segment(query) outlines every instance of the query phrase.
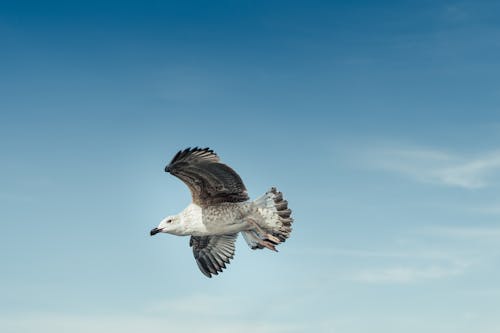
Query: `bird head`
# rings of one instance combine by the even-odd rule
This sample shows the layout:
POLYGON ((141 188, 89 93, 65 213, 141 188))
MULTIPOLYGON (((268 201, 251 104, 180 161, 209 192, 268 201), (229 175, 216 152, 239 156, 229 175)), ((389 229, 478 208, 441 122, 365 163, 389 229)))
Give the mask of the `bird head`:
POLYGON ((159 224, 158 227, 155 228, 150 231, 150 235, 152 236, 158 233, 165 233, 176 234, 179 229, 180 225, 180 219, 178 215, 173 215, 175 216, 168 216, 163 219, 159 224))

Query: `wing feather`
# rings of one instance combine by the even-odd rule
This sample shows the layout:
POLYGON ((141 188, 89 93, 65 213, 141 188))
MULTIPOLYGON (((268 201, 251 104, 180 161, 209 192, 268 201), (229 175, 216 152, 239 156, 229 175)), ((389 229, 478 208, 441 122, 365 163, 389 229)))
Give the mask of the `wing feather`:
POLYGON ((170 173, 183 181, 191 191, 193 202, 202 206, 206 206, 226 202, 242 202, 249 199, 245 185, 238 174, 231 168, 225 164, 221 163, 219 158, 213 151, 208 148, 201 148, 195 147, 179 151, 173 158, 171 162, 165 167, 165 171, 170 173))
POLYGON ((226 268, 226 264, 230 264, 230 259, 234 258, 235 246, 235 241, 237 237, 237 234, 226 234, 228 235, 206 236, 191 236, 190 241, 190 245, 193 249, 193 255, 201 272, 209 278, 213 275, 217 275, 226 268))

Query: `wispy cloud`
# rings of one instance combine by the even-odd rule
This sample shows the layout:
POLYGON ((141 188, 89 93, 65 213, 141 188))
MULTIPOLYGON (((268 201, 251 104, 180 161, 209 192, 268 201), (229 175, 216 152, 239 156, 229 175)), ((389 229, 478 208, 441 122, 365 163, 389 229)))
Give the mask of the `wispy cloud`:
POLYGON ((244 313, 244 308, 231 306, 235 303, 239 301, 239 300, 227 295, 221 296, 202 294, 196 294, 192 295, 187 295, 182 298, 163 300, 152 303, 146 311, 153 314, 162 314, 167 313, 176 317, 179 317, 188 314, 194 317, 207 316, 209 317, 222 319, 227 316, 232 317, 238 317, 244 313))
POLYGON ((500 239, 500 227, 468 227, 446 226, 434 226, 419 230, 417 234, 428 241, 435 243, 436 238, 439 239, 439 244, 448 244, 452 240, 458 240, 461 245, 460 249, 449 248, 448 252, 425 252, 421 255, 408 253, 404 254, 409 262, 382 263, 385 267, 378 265, 366 269, 360 270, 348 275, 348 279, 355 281, 367 283, 411 283, 420 281, 441 279, 448 278, 464 274, 469 271, 471 267, 487 263, 492 264, 500 251, 497 244, 500 239), (488 254, 483 253, 487 244, 494 245, 488 247, 488 254))
POLYGON ((494 184, 495 176, 500 175, 500 151, 495 151, 474 156, 469 156, 454 154, 444 151, 429 149, 417 149, 413 148, 395 149, 382 148, 368 151, 365 156, 372 164, 379 168, 400 173, 418 181, 458 187, 469 189, 473 189, 482 188, 494 184))
POLYGON ((366 283, 393 283, 400 284, 442 279, 464 274, 470 263, 462 254, 450 249, 446 251, 442 250, 425 250, 403 251, 395 250, 391 252, 373 252, 374 257, 364 257, 369 260, 359 263, 367 268, 357 269, 350 272, 346 272, 345 276, 347 280, 366 283))
POLYGON ((447 278, 464 274, 472 264, 468 251, 430 247, 421 244, 413 249, 405 249, 400 246, 386 249, 358 250, 353 249, 313 248, 302 250, 300 255, 334 256, 339 258, 340 263, 343 257, 349 263, 339 267, 335 274, 342 280, 364 283, 399 284, 407 284, 447 278))
POLYGON ((326 248, 318 247, 309 247, 307 248, 301 248, 300 251, 293 251, 291 248, 291 252, 295 252, 295 255, 316 256, 333 256, 366 259, 403 259, 408 260, 408 259, 431 260, 455 260, 455 255, 448 252, 435 250, 426 250, 420 249, 411 251, 398 249, 386 250, 374 249, 370 250, 366 249, 357 249, 335 248, 330 247, 326 248))
POLYGON ((458 226, 450 227, 444 227, 440 226, 438 227, 430 227, 425 230, 426 233, 431 234, 442 237, 456 238, 463 239, 472 239, 480 241, 495 240, 500 240, 500 227, 456 227, 458 226))
POLYGON ((459 186, 467 188, 478 188, 486 186, 490 184, 489 180, 492 175, 500 170, 500 152, 496 152, 473 159, 464 161, 455 165, 452 165, 440 170, 436 170, 438 178, 445 184, 459 186))
POLYGON ((448 267, 440 266, 419 267, 421 268, 403 266, 391 267, 379 269, 368 269, 360 271, 352 275, 351 279, 358 282, 375 283, 410 283, 423 280, 438 279, 446 278, 452 276, 462 274, 467 265, 463 264, 454 264, 448 267))
POLYGON ((0 326, 7 332, 15 333, 48 332, 58 333, 69 332, 79 333, 88 332, 102 333, 115 332, 131 333, 140 332, 176 332, 180 333, 201 331, 209 333, 220 333, 241 332, 245 333, 256 332, 301 332, 303 328, 299 328, 284 322, 275 323, 270 321, 256 320, 250 323, 245 320, 239 320, 229 319, 225 321, 208 320, 195 317, 189 318, 177 318, 173 316, 167 315, 153 317, 140 314, 106 315, 77 315, 58 313, 30 313, 26 314, 0 317, 0 326))
MULTIPOLYGON (((284 315, 276 318, 249 318, 247 313, 255 313, 262 305, 262 300, 259 296, 254 299, 243 299, 226 295, 216 296, 205 294, 195 294, 163 301, 159 301, 142 308, 137 308, 134 312, 101 314, 95 313, 39 312, 23 312, 15 314, 0 315, 0 326, 3 331, 15 333, 46 332, 60 333, 67 332, 93 332, 97 333, 120 332, 126 333, 139 332, 194 332, 201 331, 209 333, 219 333, 240 332, 244 333, 257 332, 303 332, 305 327, 284 315)), ((266 306, 273 307, 270 300, 266 298, 266 306)))

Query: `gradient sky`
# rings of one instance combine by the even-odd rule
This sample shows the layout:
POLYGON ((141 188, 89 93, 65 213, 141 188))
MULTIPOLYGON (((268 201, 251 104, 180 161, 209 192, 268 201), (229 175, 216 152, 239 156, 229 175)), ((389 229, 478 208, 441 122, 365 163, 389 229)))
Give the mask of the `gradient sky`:
POLYGON ((0 331, 9 333, 68 332, 265 332, 500 333, 500 38, 500 4, 495 1, 451 1, 119 1, 0 1, 0 226, 0 331), (241 175, 254 199, 273 185, 283 191, 295 215, 294 232, 278 253, 251 250, 239 238, 235 258, 224 273, 209 280, 198 271, 186 237, 147 234, 163 217, 182 210, 191 199, 183 182, 163 172, 163 167, 179 149, 194 145, 211 147, 241 175))

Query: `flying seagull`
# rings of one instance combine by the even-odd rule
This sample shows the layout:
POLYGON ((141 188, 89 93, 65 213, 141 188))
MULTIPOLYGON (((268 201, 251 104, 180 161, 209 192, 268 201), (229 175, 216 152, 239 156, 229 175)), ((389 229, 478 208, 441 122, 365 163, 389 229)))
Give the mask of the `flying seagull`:
POLYGON ((283 199, 283 195, 273 187, 262 196, 253 201, 249 200, 246 188, 240 177, 232 168, 222 163, 216 153, 212 149, 195 147, 179 151, 165 168, 165 170, 183 181, 191 191, 193 201, 183 211, 176 215, 168 216, 161 221, 159 225, 150 232, 151 236, 160 233, 167 233, 180 236, 190 236, 190 245, 193 249, 193 255, 202 273, 208 277, 215 275, 222 271, 234 256, 236 239, 239 232, 252 250, 265 248, 275 251, 277 245, 285 241, 291 233, 291 225, 293 221, 287 201, 283 199))

